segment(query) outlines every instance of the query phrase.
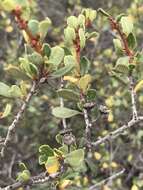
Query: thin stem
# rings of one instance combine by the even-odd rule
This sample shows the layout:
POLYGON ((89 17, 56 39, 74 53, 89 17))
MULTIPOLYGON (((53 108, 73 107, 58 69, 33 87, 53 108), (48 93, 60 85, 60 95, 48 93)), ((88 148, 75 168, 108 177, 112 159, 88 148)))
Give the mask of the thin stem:
POLYGON ((90 135, 91 131, 90 133, 91 124, 89 118, 87 109, 84 108, 83 110, 84 118, 86 126, 85 131, 85 136, 88 142, 89 140, 90 142, 90 137, 91 133, 90 135))
MULTIPOLYGON (((113 19, 115 18, 109 17, 109 20, 111 24, 112 28, 116 30, 120 36, 121 39, 123 43, 124 48, 123 49, 125 52, 127 56, 129 56, 130 59, 129 62, 131 65, 133 57, 134 56, 134 52, 130 50, 129 46, 128 45, 127 37, 126 36, 122 31, 119 25, 116 20, 113 19)), ((136 95, 134 91, 134 86, 132 72, 130 72, 129 75, 128 79, 129 77, 130 88, 130 92, 132 103, 132 115, 133 119, 137 119, 138 115, 137 114, 136 104, 135 97, 136 95)))
POLYGON ((136 120, 138 116, 137 111, 136 105, 136 101, 135 96, 136 98, 136 93, 134 91, 134 86, 133 77, 131 76, 129 76, 130 87, 130 91, 132 104, 132 115, 133 119, 135 119, 136 120))
POLYGON ((133 57, 133 53, 128 46, 128 44, 127 39, 125 35, 120 28, 119 24, 113 19, 115 18, 109 17, 109 20, 111 24, 112 28, 116 30, 120 36, 123 43, 124 49, 127 55, 131 57, 132 55, 133 57))
POLYGON ((143 121, 143 116, 139 116, 136 120, 134 119, 131 120, 126 124, 122 126, 116 130, 112 132, 111 132, 107 135, 104 137, 99 138, 97 141, 91 143, 92 146, 95 147, 96 147, 101 144, 106 142, 107 141, 111 139, 115 139, 116 138, 120 135, 124 133, 123 132, 130 128, 136 124, 137 124, 142 121, 143 121))
MULTIPOLYGON (((88 111, 88 107, 87 109, 85 108, 83 108, 83 112, 85 124, 86 125, 85 128, 85 137, 88 144, 88 147, 91 148, 90 141, 91 143, 91 132, 92 122, 91 124, 88 111)), ((86 102, 85 98, 83 93, 81 91, 81 100, 84 105, 86 102)))
POLYGON ((28 181, 24 182, 25 181, 20 181, 16 182, 13 184, 3 188, 0 188, 0 190, 15 190, 21 187, 31 186, 39 184, 45 183, 52 180, 53 178, 53 180, 57 178, 58 177, 60 173, 57 173, 52 175, 46 176, 45 174, 41 176, 42 175, 34 176, 36 177, 31 177, 28 181))
POLYGON ((121 170, 120 172, 116 173, 109 177, 105 179, 94 185, 89 188, 89 190, 96 190, 96 188, 103 185, 108 182, 108 181, 113 180, 122 175, 125 171, 125 169, 121 170))
POLYGON ((37 85, 37 84, 34 80, 33 83, 29 93, 28 94, 25 100, 14 119, 11 125, 9 126, 7 134, 5 140, 3 144, 3 146, 1 150, 1 154, 0 152, 1 157, 4 157, 7 149, 10 143, 11 142, 15 132, 15 130, 17 127, 23 114, 26 109, 27 105, 29 104, 30 100, 34 93, 36 89, 37 85))

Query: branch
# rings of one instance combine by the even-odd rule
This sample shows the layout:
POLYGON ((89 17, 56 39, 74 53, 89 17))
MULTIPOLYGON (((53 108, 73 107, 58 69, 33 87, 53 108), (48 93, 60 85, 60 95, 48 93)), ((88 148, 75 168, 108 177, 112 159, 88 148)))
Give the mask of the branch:
POLYGON ((92 124, 90 122, 87 109, 83 108, 84 119, 85 121, 86 126, 85 131, 85 136, 88 141, 90 140, 90 134, 91 136, 90 132, 91 133, 90 129, 92 124))
POLYGON ((53 180, 51 179, 56 179, 59 175, 61 173, 55 173, 57 174, 48 175, 50 176, 41 175, 41 174, 37 176, 31 177, 27 182, 21 181, 19 181, 13 184, 3 188, 0 188, 0 190, 15 190, 21 187, 30 186, 31 186, 44 183, 53 180))
POLYGON ((138 117, 137 119, 133 119, 131 120, 126 124, 114 131, 109 133, 109 134, 104 137, 100 138, 99 136, 99 140, 95 141, 97 142, 93 142, 90 144, 94 147, 96 147, 101 144, 106 142, 107 141, 111 139, 115 139, 116 138, 120 135, 126 130, 130 128, 136 124, 137 124, 141 121, 143 121, 143 116, 138 117))
POLYGON ((131 75, 129 78, 130 86, 130 90, 132 105, 132 115, 133 119, 135 119, 136 120, 138 116, 137 111, 136 105, 136 101, 135 96, 136 98, 136 93, 134 91, 134 85, 133 78, 131 75))
POLYGON ((1 150, 0 155, 3 159, 4 155, 5 157, 5 153, 13 137, 18 124, 19 124, 20 119, 21 119, 24 112, 27 106, 30 101, 30 100, 36 89, 37 85, 37 84, 34 80, 33 83, 29 93, 28 94, 25 100, 14 119, 11 125, 9 126, 7 134, 5 140, 3 144, 3 146, 1 150))
MULTIPOLYGON (((90 143, 91 139, 91 132, 92 122, 91 124, 88 112, 88 108, 83 107, 83 112, 85 124, 86 125, 85 128, 85 136, 87 143, 88 148, 91 148, 91 143, 90 145, 91 141, 90 143)), ((80 93, 81 99, 82 104, 83 102, 83 105, 86 104, 86 101, 83 93, 82 92, 80 93)))
POLYGON ((108 182, 108 181, 113 180, 120 176, 121 175, 125 172, 125 169, 121 170, 120 172, 116 173, 109 177, 94 185, 89 188, 89 190, 97 190, 95 188, 103 185, 108 182))
MULTIPOLYGON (((109 19, 109 20, 111 24, 112 29, 115 29, 118 33, 123 43, 124 48, 123 49, 125 52, 128 57, 129 55, 130 60, 129 61, 130 64, 132 64, 132 61, 135 53, 130 49, 128 43, 126 35, 124 34, 119 24, 114 18, 110 16, 109 19)), ((129 74, 129 77, 128 77, 130 85, 130 92, 132 104, 132 115, 133 119, 135 119, 136 120, 138 115, 137 114, 136 104, 135 97, 136 95, 134 91, 134 85, 132 73, 132 69, 129 74)))

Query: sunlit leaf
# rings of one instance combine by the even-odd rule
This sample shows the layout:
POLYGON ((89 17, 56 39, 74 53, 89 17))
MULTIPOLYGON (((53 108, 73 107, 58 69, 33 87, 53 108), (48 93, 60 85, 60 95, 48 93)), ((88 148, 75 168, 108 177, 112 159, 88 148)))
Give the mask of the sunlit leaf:
POLYGON ((52 109, 52 113, 55 117, 62 118, 69 118, 74 116, 80 114, 80 112, 75 110, 70 109, 65 107, 56 107, 52 109))
POLYGON ((121 18, 120 23, 122 27, 123 32, 128 36, 133 30, 133 23, 130 17, 125 16, 121 18))
POLYGON ((67 163, 73 167, 78 167, 84 160, 84 150, 83 149, 79 149, 74 151, 73 151, 66 155, 65 159, 65 163, 67 163))
POLYGON ((138 82, 135 87, 134 90, 136 92, 141 91, 139 90, 143 89, 143 80, 142 80, 138 82))
POLYGON ((50 62, 53 66, 57 67, 62 61, 64 57, 64 52, 63 48, 59 47, 60 46, 56 46, 52 48, 51 49, 51 53, 49 59, 49 64, 50 62))
POLYGON ((70 89, 61 89, 57 91, 58 95, 63 98, 66 99, 76 101, 78 101, 80 97, 79 98, 79 94, 74 91, 70 89))
POLYGON ((2 112, 2 116, 0 116, 0 118, 4 118, 8 116, 11 112, 12 105, 11 104, 7 104, 5 108, 3 114, 2 112))
POLYGON ((51 158, 50 156, 45 164, 46 169, 49 174, 52 174, 57 173, 60 167, 60 164, 57 157, 53 156, 51 158))
POLYGON ((29 20, 28 25, 28 27, 32 35, 34 36, 38 35, 39 29, 39 22, 37 20, 31 19, 33 20, 29 20))

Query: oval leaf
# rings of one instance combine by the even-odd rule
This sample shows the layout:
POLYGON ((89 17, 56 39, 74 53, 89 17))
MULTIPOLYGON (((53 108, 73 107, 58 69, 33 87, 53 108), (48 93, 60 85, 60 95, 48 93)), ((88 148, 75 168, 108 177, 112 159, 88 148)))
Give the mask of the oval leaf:
POLYGON ((52 113, 55 117, 62 118, 69 118, 74 116, 80 114, 80 112, 75 110, 70 109, 65 107, 55 107, 54 109, 53 107, 52 113))
POLYGON ((62 61, 64 57, 64 51, 61 47, 57 46, 52 48, 51 49, 51 53, 49 59, 49 64, 50 62, 53 66, 57 67, 62 61))
POLYGON ((61 89, 57 91, 58 95, 63 98, 66 99, 70 100, 79 101, 80 96, 79 95, 79 94, 70 89, 61 89))
POLYGON ((54 78, 58 78, 63 76, 68 73, 72 70, 74 70, 72 69, 76 66, 73 64, 68 64, 62 68, 59 69, 53 73, 52 74, 51 76, 54 78))
POLYGON ((73 151, 66 155, 65 159, 65 163, 69 164, 71 167, 75 167, 75 168, 79 166, 80 164, 81 166, 81 164, 84 160, 84 150, 83 149, 80 149, 73 151))

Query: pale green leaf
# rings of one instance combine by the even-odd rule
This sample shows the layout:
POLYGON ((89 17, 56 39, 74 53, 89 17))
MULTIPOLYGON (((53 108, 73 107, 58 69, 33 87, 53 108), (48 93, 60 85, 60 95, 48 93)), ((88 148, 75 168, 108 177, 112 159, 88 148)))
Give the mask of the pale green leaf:
POLYGON ((52 113, 55 117, 62 118, 69 118, 74 116, 80 114, 80 112, 75 110, 70 109, 65 107, 56 107, 52 109, 52 113))
POLYGON ((53 78, 57 78, 61 77, 70 72, 74 69, 75 65, 76 64, 68 64, 63 67, 52 73, 51 75, 53 78))
POLYGON ((66 99, 75 101, 79 101, 79 97, 80 98, 78 93, 77 93, 74 91, 70 89, 61 89, 57 91, 58 95, 63 98, 66 99))
POLYGON ((83 29, 81 28, 80 27, 79 31, 80 45, 81 48, 84 48, 85 46, 86 38, 85 37, 85 33, 83 29))
POLYGON ((2 82, 0 82, 0 96, 9 97, 7 98, 11 97, 11 94, 9 93, 10 87, 4 83, 2 82))
POLYGON ((52 65, 56 67, 59 66, 59 65, 62 61, 64 57, 64 52, 63 48, 62 48, 58 46, 51 48, 51 53, 49 59, 49 63, 53 64, 52 65))
POLYGON ((80 164, 81 166, 81 164, 84 160, 84 150, 83 149, 79 149, 74 151, 73 151, 66 155, 65 159, 65 163, 69 164, 71 167, 75 168, 79 166, 80 164))
POLYGON ((78 21, 77 17, 73 16, 71 16, 67 18, 67 25, 72 28, 75 28, 75 30, 78 26, 78 21))
POLYGON ((39 23, 39 30, 40 38, 43 40, 45 37, 48 31, 50 24, 51 26, 51 21, 47 16, 47 18, 39 23))
POLYGON ((0 118, 4 118, 8 116, 10 114, 12 106, 11 104, 7 104, 3 113, 2 112, 2 116, 0 118))
POLYGON ((130 17, 124 16, 123 16, 120 21, 121 26, 124 33, 128 36, 133 30, 133 23, 130 17))
POLYGON ((34 36, 38 35, 39 29, 39 22, 36 20, 33 19, 29 21, 28 24, 28 28, 32 35, 34 36))

